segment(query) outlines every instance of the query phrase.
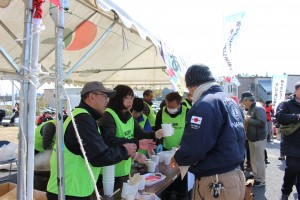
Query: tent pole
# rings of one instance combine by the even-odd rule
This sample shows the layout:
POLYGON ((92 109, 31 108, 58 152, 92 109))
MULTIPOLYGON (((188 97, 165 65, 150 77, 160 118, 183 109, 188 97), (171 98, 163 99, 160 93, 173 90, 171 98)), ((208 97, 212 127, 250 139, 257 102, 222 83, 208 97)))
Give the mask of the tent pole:
POLYGON ((64 167, 64 148, 63 125, 62 112, 63 108, 61 94, 63 94, 63 84, 64 80, 63 71, 63 42, 64 20, 64 7, 65 1, 60 1, 60 6, 57 13, 58 14, 56 26, 56 30, 55 59, 55 69, 56 73, 55 82, 55 87, 56 121, 56 142, 57 152, 56 150, 57 158, 57 167, 58 195, 58 199, 65 200, 65 190, 64 167))
POLYGON ((12 58, 0 44, 0 51, 3 55, 4 57, 11 66, 15 69, 18 74, 22 73, 20 72, 20 68, 18 66, 12 58))
POLYGON ((39 44, 40 33, 39 33, 41 22, 42 24, 42 19, 40 18, 36 18, 36 16, 35 15, 32 21, 33 22, 33 26, 32 47, 31 60, 30 73, 29 75, 31 82, 29 85, 29 90, 28 94, 29 94, 28 100, 29 98, 28 107, 30 108, 28 111, 28 146, 27 171, 27 199, 33 199, 33 192, 34 184, 33 186, 34 178, 34 153, 35 139, 34 135, 35 131, 36 111, 36 99, 37 89, 36 87, 38 83, 38 71, 39 67, 38 66, 39 44))
POLYGON ((131 68, 125 68, 109 69, 107 68, 99 70, 101 69, 84 70, 82 71, 75 71, 72 73, 97 73, 111 71, 115 72, 122 71, 139 70, 140 70, 159 69, 165 70, 166 68, 166 66, 159 66, 157 67, 143 67, 137 68, 139 67, 131 68))
MULTIPOLYGON (((28 126, 27 122, 28 112, 28 80, 22 79, 20 83, 21 83, 20 99, 20 120, 19 122, 20 126, 19 131, 18 154, 18 166, 17 181, 18 185, 17 190, 17 200, 23 200, 26 196, 26 189, 28 189, 26 185, 26 174, 27 168, 26 163, 27 151, 26 145, 27 135, 28 126)), ((22 76, 25 77, 28 75, 28 71, 23 69, 28 69, 30 65, 31 43, 31 37, 29 37, 31 33, 32 27, 32 14, 33 0, 27 0, 27 3, 25 3, 24 22, 24 32, 23 37, 27 39, 25 39, 23 45, 23 52, 22 59, 23 67, 21 71, 22 76)))
POLYGON ((12 108, 14 108, 15 104, 15 93, 14 86, 15 88, 14 81, 11 81, 12 83, 12 108))
POLYGON ((89 51, 74 65, 66 74, 66 78, 70 76, 73 72, 74 71, 87 59, 94 50, 96 50, 96 49, 100 43, 107 35, 109 33, 116 23, 118 19, 119 18, 115 19, 113 23, 110 26, 97 41, 89 51))

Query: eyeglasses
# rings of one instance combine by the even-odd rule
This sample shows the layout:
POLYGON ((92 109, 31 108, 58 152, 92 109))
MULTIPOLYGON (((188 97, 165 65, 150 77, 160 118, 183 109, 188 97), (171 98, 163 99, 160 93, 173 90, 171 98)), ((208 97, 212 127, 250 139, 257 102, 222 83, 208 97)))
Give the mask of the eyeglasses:
POLYGON ((102 93, 94 93, 92 94, 99 95, 103 95, 106 99, 110 98, 106 95, 108 94, 102 93))

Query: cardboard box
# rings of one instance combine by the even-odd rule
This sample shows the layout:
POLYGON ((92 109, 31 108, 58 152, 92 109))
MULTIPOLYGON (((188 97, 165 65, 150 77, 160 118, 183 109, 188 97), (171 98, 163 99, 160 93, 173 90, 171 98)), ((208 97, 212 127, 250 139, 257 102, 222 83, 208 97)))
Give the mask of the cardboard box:
MULTIPOLYGON (((8 182, 6 183, 0 184, 0 199, 3 200, 13 200, 17 199, 16 197, 17 189, 17 185, 13 183, 8 182)), ((44 193, 40 191, 34 190, 33 193, 33 200, 47 200, 45 191, 44 193)))

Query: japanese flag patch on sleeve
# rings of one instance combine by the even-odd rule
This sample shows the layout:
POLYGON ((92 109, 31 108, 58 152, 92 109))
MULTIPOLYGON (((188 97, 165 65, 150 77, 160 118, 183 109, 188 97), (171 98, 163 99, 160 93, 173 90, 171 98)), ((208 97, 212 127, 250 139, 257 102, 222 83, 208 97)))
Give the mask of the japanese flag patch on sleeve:
POLYGON ((193 124, 195 124, 200 125, 202 121, 202 118, 198 116, 192 116, 190 123, 193 124))

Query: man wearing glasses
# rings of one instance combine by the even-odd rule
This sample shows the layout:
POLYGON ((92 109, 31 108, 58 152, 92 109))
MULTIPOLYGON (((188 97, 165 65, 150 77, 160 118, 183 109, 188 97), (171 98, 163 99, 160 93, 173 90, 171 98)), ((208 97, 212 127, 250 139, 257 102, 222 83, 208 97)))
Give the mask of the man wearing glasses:
MULTIPOLYGON (((85 84, 81 92, 81 102, 72 112, 74 116, 77 129, 81 139, 88 161, 88 163, 94 176, 96 183, 100 173, 101 167, 115 164, 123 160, 127 160, 129 156, 135 154, 137 148, 135 144, 128 143, 113 147, 107 146, 103 139, 99 128, 96 122, 105 111, 109 98, 115 96, 115 91, 107 89, 99 82, 94 81, 85 84)), ((64 134, 64 154, 65 190, 66 200, 89 199, 94 190, 94 186, 83 158, 83 154, 81 151, 70 116, 65 121, 63 126, 64 134)), ((57 167, 56 146, 55 144, 50 162, 51 173, 47 188, 47 200, 58 199, 57 167)))

